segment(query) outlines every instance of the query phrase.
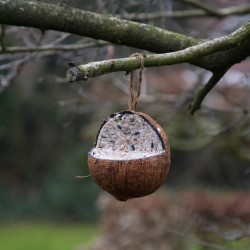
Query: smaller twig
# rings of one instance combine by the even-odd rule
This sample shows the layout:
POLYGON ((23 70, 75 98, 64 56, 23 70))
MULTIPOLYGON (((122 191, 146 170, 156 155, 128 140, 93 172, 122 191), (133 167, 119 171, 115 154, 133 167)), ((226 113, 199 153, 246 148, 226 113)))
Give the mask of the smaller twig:
POLYGON ((181 0, 181 1, 194 6, 200 9, 200 11, 203 11, 205 16, 206 15, 210 14, 208 15, 214 16, 219 18, 231 15, 236 15, 249 14, 250 12, 250 5, 248 4, 239 6, 235 6, 224 8, 215 8, 207 4, 202 1, 192 0, 181 0))
POLYGON ((4 42, 5 30, 5 28, 3 24, 1 24, 1 30, 0 39, 1 51, 4 52, 6 50, 4 42))
POLYGON ((194 17, 201 16, 206 16, 206 12, 202 10, 197 10, 179 10, 168 12, 170 11, 165 11, 150 13, 127 13, 119 15, 116 15, 116 17, 128 20, 139 21, 151 20, 155 20, 163 18, 169 18, 167 17, 176 18, 194 17))
MULTIPOLYGON (((162 18, 169 18, 167 17, 176 18, 181 18, 202 17, 213 16, 219 18, 225 17, 231 15, 240 15, 249 14, 250 12, 250 5, 248 4, 239 6, 235 6, 217 9, 203 3, 202 5, 195 5, 201 9, 182 10, 168 11, 163 11, 151 13, 128 13, 120 15, 116 15, 116 16, 124 19, 136 21, 149 20, 156 20, 162 18)), ((188 1, 182 0, 184 1, 188 3, 190 2, 187 0, 188 1)))
POLYGON ((89 48, 95 47, 102 46, 110 45, 110 43, 102 41, 97 41, 99 42, 92 42, 84 44, 80 44, 64 45, 47 45, 30 47, 22 46, 5 47, 5 49, 1 51, 0 50, 0 54, 14 54, 18 53, 35 52, 55 51, 71 51, 89 48))
POLYGON ((226 69, 216 73, 214 73, 206 84, 203 88, 199 90, 194 99, 190 105, 189 108, 192 115, 200 108, 202 102, 206 96, 214 86, 218 83, 220 79, 224 76, 228 69, 226 69))
POLYGON ((70 34, 68 33, 64 33, 61 35, 56 39, 51 42, 50 45, 53 45, 58 44, 62 42, 70 36, 70 34))
POLYGON ((181 1, 189 4, 199 8, 212 15, 213 15, 217 16, 218 14, 218 9, 214 8, 207 4, 201 1, 193 0, 181 0, 181 1))
MULTIPOLYGON (((14 61, 9 62, 5 64, 0 65, 0 70, 2 70, 11 69, 20 65, 27 62, 27 59, 28 61, 30 57, 29 56, 29 55, 27 56, 26 56, 20 59, 18 59, 14 61)), ((31 53, 33 54, 30 54, 31 56, 35 53, 31 53)))
POLYGON ((12 64, 11 69, 7 75, 1 79, 0 80, 0 92, 4 90, 10 83, 12 81, 18 76, 18 74, 22 68, 31 58, 35 57, 35 54, 32 54, 28 55, 24 58, 22 60, 16 61, 12 64))

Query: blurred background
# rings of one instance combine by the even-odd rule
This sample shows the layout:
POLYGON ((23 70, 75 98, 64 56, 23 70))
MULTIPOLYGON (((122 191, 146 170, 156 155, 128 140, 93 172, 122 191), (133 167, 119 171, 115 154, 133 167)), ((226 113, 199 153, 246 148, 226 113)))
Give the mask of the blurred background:
MULTIPOLYGON (((36 29, 11 26, 2 26, 2 44, 12 52, 0 51, 0 233, 0 249, 10 250, 35 249, 75 249, 164 249, 250 249, 250 199, 249 195, 250 183, 250 121, 249 116, 250 98, 250 60, 245 61, 232 67, 215 88, 207 96, 200 110, 192 117, 187 109, 197 90, 206 83, 212 73, 187 64, 144 69, 143 75, 142 92, 138 110, 148 114, 158 121, 167 133, 171 146, 172 162, 170 171, 165 183, 154 195, 121 203, 102 191, 94 182, 91 177, 76 180, 75 176, 88 175, 87 155, 94 143, 97 132, 104 119, 112 113, 127 109, 128 96, 127 81, 124 72, 110 74, 91 79, 85 82, 67 83, 65 77, 68 62, 79 64, 114 58, 127 57, 135 52, 149 53, 137 49, 97 41, 90 38, 52 31, 41 31, 36 29)), ((63 1, 55 0, 43 2, 66 5, 105 14, 118 15, 125 18, 136 19, 139 13, 145 14, 139 21, 201 39, 209 39, 229 34, 249 19, 250 15, 229 16, 221 19, 209 16, 179 18, 170 16, 177 10, 200 9, 183 1, 162 0, 148 1, 117 1, 109 0, 83 1, 73 0, 63 1), (149 13, 169 13, 153 19, 149 13)), ((216 8, 223 8, 248 4, 249 1, 210 0, 205 2, 216 8)))

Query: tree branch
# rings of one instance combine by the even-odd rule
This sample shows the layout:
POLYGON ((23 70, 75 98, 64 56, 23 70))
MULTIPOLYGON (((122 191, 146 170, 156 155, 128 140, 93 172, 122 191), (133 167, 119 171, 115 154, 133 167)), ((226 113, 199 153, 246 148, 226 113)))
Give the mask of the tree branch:
POLYGON ((250 12, 250 6, 249 4, 238 6, 229 7, 225 8, 215 8, 201 1, 193 0, 183 0, 181 1, 192 5, 199 8, 200 10, 200 11, 204 12, 204 15, 208 15, 214 16, 220 18, 230 15, 249 14, 250 12))
MULTIPOLYGON (((0 2, 0 24, 34 27, 43 30, 49 29, 71 33, 103 40, 113 43, 126 45, 158 53, 163 53, 177 51, 199 44, 201 41, 191 37, 172 32, 149 25, 134 22, 120 19, 105 15, 102 15, 65 6, 61 6, 39 2, 33 2, 22 0, 5 0, 0 2)), ((239 41, 238 46, 224 51, 190 61, 193 64, 214 72, 218 72, 246 58, 250 53, 250 38, 248 37, 244 40, 239 41)))
MULTIPOLYGON (((213 16, 219 18, 220 18, 232 15, 240 15, 249 14, 250 12, 250 3, 245 5, 228 7, 224 8, 214 8, 210 6, 209 11, 207 8, 197 9, 184 10, 166 11, 150 13, 127 13, 120 15, 116 15, 116 17, 125 18, 123 19, 137 21, 148 20, 152 20, 171 17, 172 18, 183 18, 198 17, 202 17, 213 16)), ((208 6, 207 4, 206 7, 208 6)))
MULTIPOLYGON (((250 21, 244 25, 240 28, 231 34, 227 36, 219 38, 182 50, 176 52, 160 54, 151 54, 145 55, 144 62, 144 67, 160 66, 165 65, 169 65, 186 62, 191 62, 197 58, 199 58, 215 52, 219 50, 223 50, 237 46, 240 42, 245 40, 246 38, 250 37, 250 21)), ((66 74, 67 79, 70 83, 78 80, 86 80, 90 77, 94 77, 102 75, 107 73, 119 71, 131 71, 140 68, 140 60, 135 57, 126 58, 109 60, 94 62, 83 65, 78 66, 70 65, 70 66, 66 74)), ((219 74, 224 71, 224 69, 218 73, 219 74)))
POLYGON ((36 52, 56 51, 70 51, 84 49, 88 48, 97 47, 103 46, 110 45, 110 43, 103 41, 98 41, 94 42, 91 42, 83 44, 79 44, 63 45, 53 45, 55 44, 50 45, 46 45, 30 47, 22 46, 5 47, 5 50, 1 51, 0 50, 0 54, 12 54, 17 53, 36 52))
MULTIPOLYGON (((15 61, 9 64, 8 65, 11 70, 4 76, 3 75, 0 79, 0 93, 9 85, 11 81, 13 81, 17 76, 23 66, 33 58, 35 57, 35 55, 34 53, 26 55, 23 59, 15 61)), ((8 66, 6 65, 2 65, 0 68, 0 70, 5 69, 9 68, 4 66, 8 66)))
POLYGON ((107 15, 103 15, 91 12, 73 8, 40 2, 34 2, 22 0, 6 0, 4 1, 0 1, 0 23, 5 24, 38 28, 42 30, 46 30, 51 29, 94 38, 111 42, 149 50, 169 51, 173 51, 185 48, 198 43, 199 41, 190 37, 165 30, 149 25, 124 20, 107 15), (163 43, 158 43, 160 39, 163 43))

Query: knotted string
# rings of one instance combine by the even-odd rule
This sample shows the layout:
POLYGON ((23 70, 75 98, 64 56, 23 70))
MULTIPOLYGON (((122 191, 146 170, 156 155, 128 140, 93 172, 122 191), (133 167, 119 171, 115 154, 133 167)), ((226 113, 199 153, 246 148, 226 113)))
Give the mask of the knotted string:
POLYGON ((135 53, 130 56, 132 57, 138 57, 140 60, 140 68, 139 72, 138 81, 136 85, 134 82, 134 71, 130 71, 129 74, 129 79, 128 83, 129 91, 129 99, 128 106, 129 110, 134 111, 136 111, 136 109, 139 99, 141 92, 142 75, 144 67, 144 57, 142 54, 138 53, 135 53))

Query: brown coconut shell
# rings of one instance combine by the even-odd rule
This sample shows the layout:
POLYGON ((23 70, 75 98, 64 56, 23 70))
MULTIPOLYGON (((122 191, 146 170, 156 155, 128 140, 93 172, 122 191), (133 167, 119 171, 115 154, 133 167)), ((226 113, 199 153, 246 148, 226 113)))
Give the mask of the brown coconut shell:
MULTIPOLYGON (((101 159, 96 157, 89 153, 88 156, 88 164, 91 175, 96 183, 102 188, 117 198, 118 200, 123 201, 134 198, 142 197, 150 194, 157 190, 164 181, 169 170, 170 164, 170 148, 166 134, 159 124, 149 116, 141 112, 123 111, 119 114, 129 113, 141 116, 152 128, 158 135, 160 140, 161 140, 164 151, 163 153, 156 155, 138 159, 124 160, 119 160, 101 159)), ((97 135, 96 143, 97 142, 100 131, 107 121, 104 121, 97 135)), ((114 117, 113 113, 110 117, 114 117)))

